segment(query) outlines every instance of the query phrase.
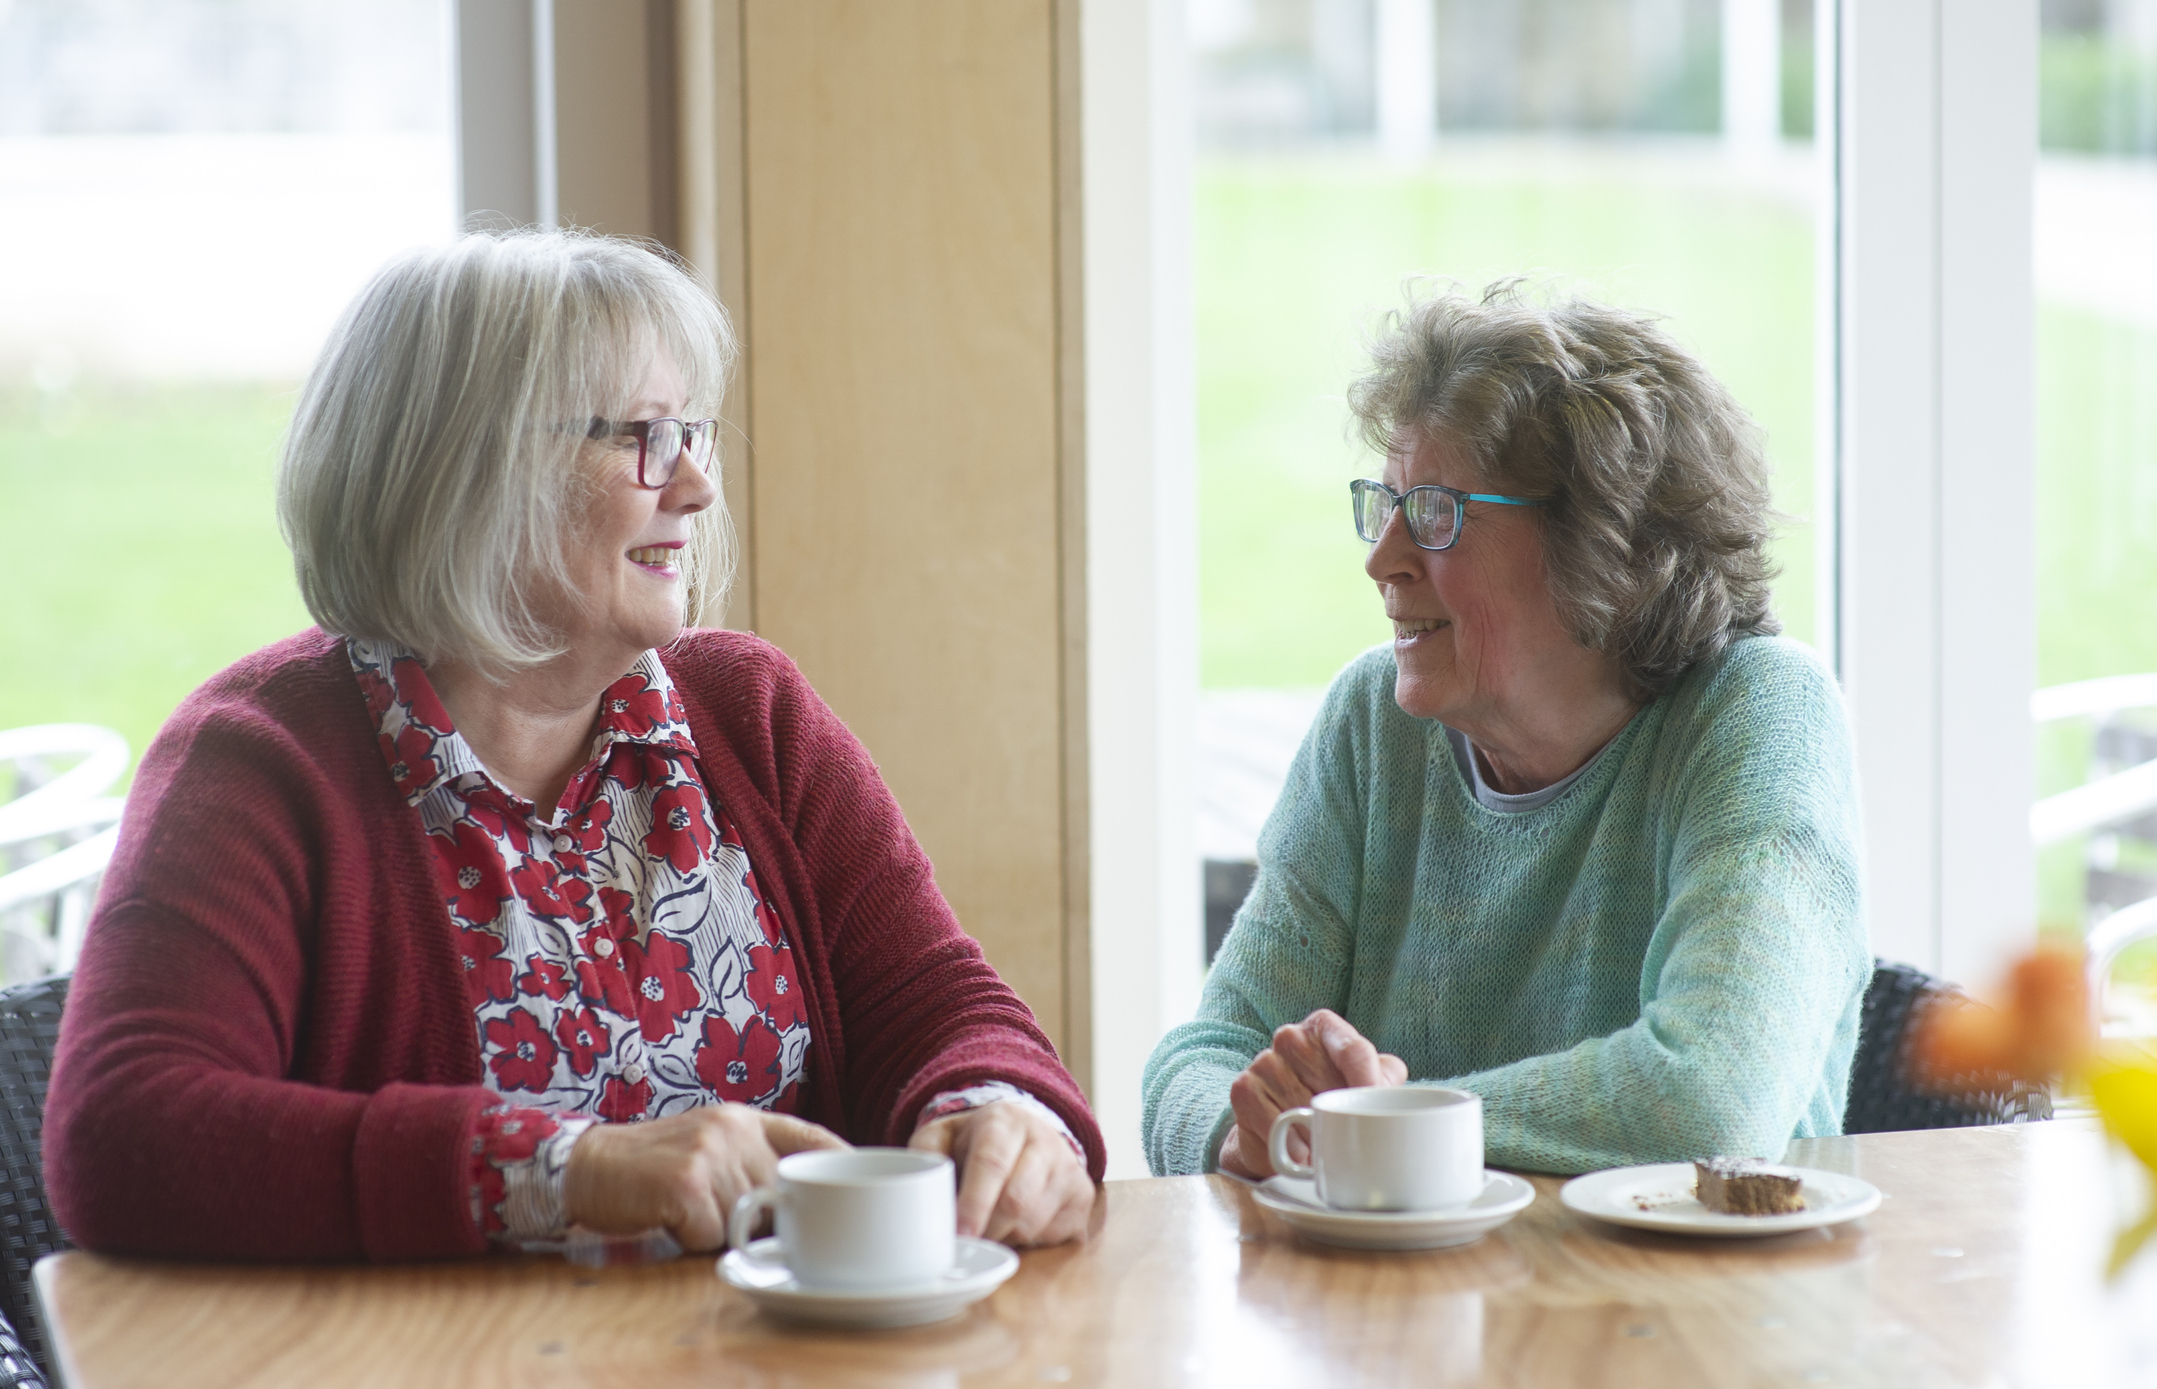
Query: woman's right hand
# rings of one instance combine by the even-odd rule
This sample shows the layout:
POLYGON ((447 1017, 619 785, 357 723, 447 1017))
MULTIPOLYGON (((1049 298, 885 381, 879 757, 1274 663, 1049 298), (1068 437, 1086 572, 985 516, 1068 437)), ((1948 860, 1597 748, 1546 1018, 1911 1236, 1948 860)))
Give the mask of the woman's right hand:
POLYGON ((713 1251, 724 1246, 728 1216, 735 1201, 751 1189, 772 1182, 778 1158, 797 1151, 849 1147, 845 1140, 814 1123, 736 1103, 725 1103, 643 1123, 593 1125, 574 1142, 564 1180, 565 1212, 570 1223, 608 1234, 632 1234, 664 1226, 687 1251, 713 1251))
MULTIPOLYGON (((1274 1032, 1272 1042, 1231 1085, 1230 1099, 1237 1121, 1223 1141, 1218 1167, 1258 1181, 1275 1174, 1268 1150, 1273 1120, 1285 1110, 1308 1104, 1313 1096, 1325 1091, 1356 1086, 1399 1085, 1407 1080, 1406 1064, 1397 1056, 1381 1052, 1350 1023, 1329 1009, 1318 1009, 1300 1023, 1283 1025, 1274 1032)), ((1291 1156, 1303 1146, 1300 1135, 1290 1136, 1291 1156)))

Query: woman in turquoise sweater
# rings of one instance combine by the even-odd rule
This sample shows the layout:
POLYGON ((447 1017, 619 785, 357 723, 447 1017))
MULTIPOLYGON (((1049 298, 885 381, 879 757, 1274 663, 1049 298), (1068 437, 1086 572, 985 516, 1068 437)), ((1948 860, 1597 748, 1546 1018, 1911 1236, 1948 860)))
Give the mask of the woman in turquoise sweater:
POLYGON ((1860 912, 1857 801, 1842 697, 1808 649, 1780 638, 1769 605, 1769 477, 1757 428, 1707 371, 1647 318, 1581 301, 1542 307, 1502 284, 1480 300, 1449 294, 1419 300, 1389 320, 1349 401, 1365 436, 1385 458, 1383 480, 1353 483, 1355 519, 1396 638, 1356 659, 1334 682, 1259 843, 1259 875, 1209 976, 1197 1018, 1165 1035, 1145 1070, 1144 1138, 1153 1171, 1272 1174, 1265 1143, 1274 1115, 1328 1088, 1413 1081, 1464 1087, 1484 1097, 1488 1159, 1496 1165, 1561 1173, 1722 1153, 1778 1156, 1791 1138, 1838 1133, 1869 958, 1860 912))

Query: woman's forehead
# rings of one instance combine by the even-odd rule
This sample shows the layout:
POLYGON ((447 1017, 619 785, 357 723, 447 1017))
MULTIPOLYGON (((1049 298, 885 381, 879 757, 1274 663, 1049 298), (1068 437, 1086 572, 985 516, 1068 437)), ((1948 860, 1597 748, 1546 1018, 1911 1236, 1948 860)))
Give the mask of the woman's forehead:
POLYGON ((1386 458, 1386 479, 1400 490, 1413 486, 1435 484, 1468 491, 1478 478, 1467 452, 1445 435, 1429 431, 1420 431, 1396 441, 1386 458))

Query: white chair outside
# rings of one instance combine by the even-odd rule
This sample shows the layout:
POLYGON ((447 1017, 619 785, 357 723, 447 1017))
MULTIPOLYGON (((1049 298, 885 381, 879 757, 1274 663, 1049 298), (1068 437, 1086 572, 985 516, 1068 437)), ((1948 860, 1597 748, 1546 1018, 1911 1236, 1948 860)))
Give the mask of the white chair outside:
POLYGON ((2032 841, 2039 848, 2084 835, 2092 836, 2088 904, 2092 922, 2084 941, 2092 1005, 2106 1036, 2157 1036, 2157 1008, 2151 1000, 2110 997, 2111 974, 2128 947, 2157 936, 2157 894, 2134 899, 2142 890, 2120 864, 2122 843, 2157 840, 2157 725, 2121 718, 2132 710, 2157 709, 2157 672, 2099 678, 2038 690, 2031 696, 2032 721, 2040 724, 2072 718, 2092 720, 2095 775, 2088 783, 2037 801, 2030 810, 2032 841))
POLYGON ((123 802, 104 794, 125 771, 131 755, 125 738, 113 730, 86 724, 50 724, 0 731, 0 765, 12 765, 13 798, 0 803, 0 982, 13 983, 73 968, 103 874, 116 845, 123 802))

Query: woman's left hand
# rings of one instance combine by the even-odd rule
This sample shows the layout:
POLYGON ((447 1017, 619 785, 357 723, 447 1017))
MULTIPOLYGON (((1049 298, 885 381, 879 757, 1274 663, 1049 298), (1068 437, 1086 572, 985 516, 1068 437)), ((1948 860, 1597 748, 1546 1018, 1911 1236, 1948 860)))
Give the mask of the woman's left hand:
POLYGON ((1055 1244, 1077 1237, 1084 1229, 1096 1192, 1084 1164, 1060 1129, 1031 1105, 1005 1101, 946 1116, 917 1128, 908 1146, 948 1154, 958 1167, 957 1234, 1024 1247, 1055 1244))

